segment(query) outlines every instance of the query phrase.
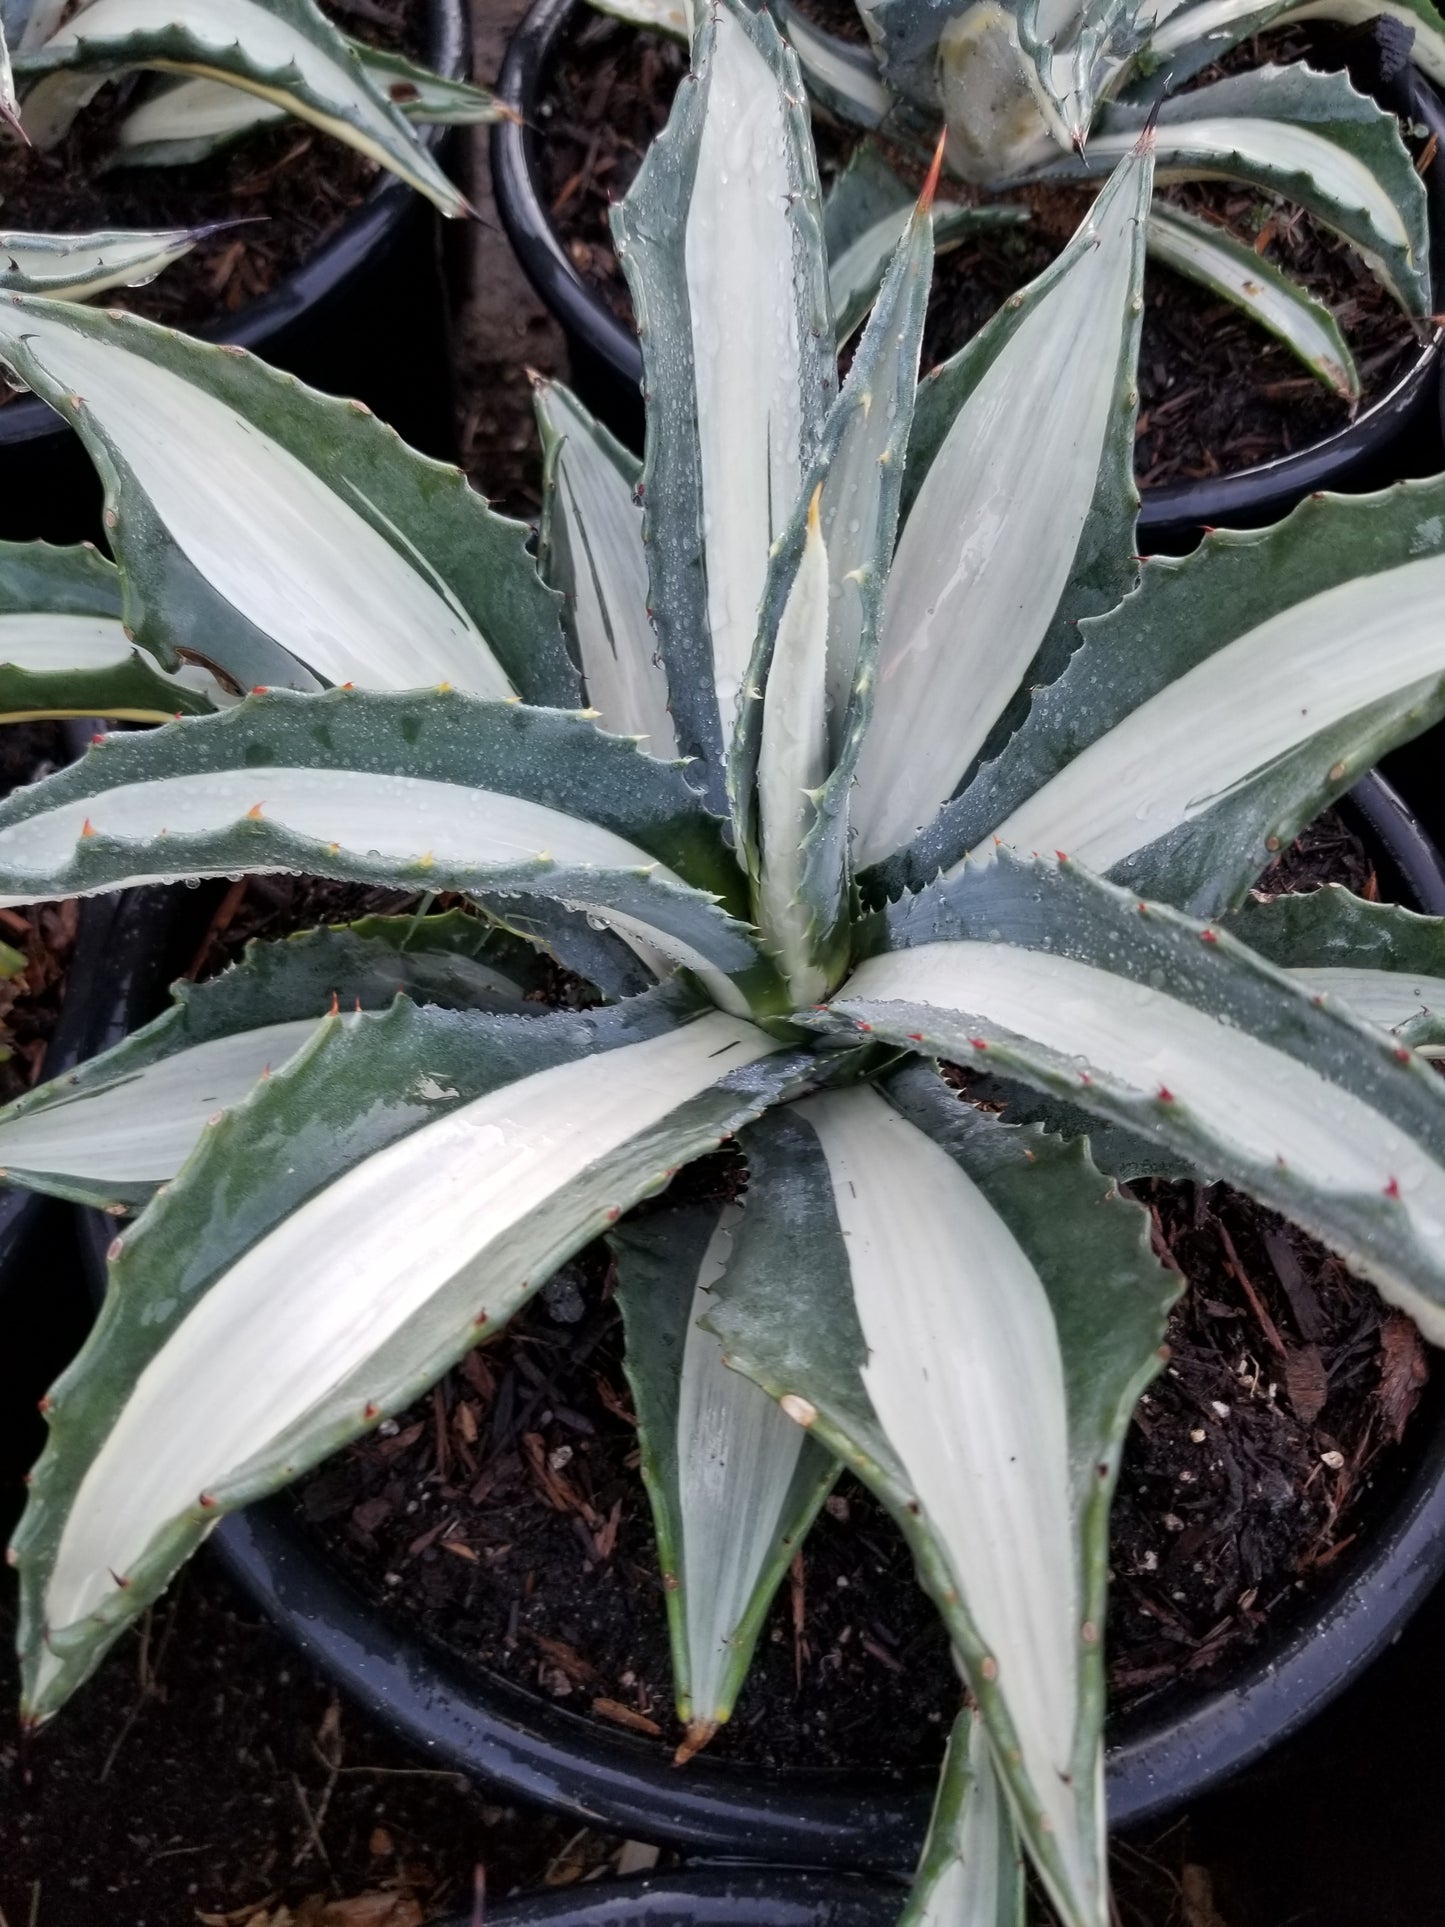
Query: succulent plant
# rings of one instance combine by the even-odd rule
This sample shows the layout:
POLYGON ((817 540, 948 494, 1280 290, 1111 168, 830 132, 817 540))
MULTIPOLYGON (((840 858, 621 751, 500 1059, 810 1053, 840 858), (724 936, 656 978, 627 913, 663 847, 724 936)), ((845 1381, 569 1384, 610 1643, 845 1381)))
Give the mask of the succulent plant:
MULTIPOLYGON (((70 8, 61 0, 0 0, 0 115, 18 137, 44 149, 57 144, 105 83, 148 71, 161 76, 121 122, 112 164, 130 167, 195 163, 256 128, 292 115, 347 143, 427 196, 448 216, 470 213, 466 199, 442 172, 419 129, 435 124, 491 122, 505 113, 490 93, 345 36, 310 0, 84 0, 70 8)), ((210 230, 98 233, 80 235, 0 234, 0 290, 78 299, 110 287, 140 285, 210 230)))
POLYGON ((400 1409, 509 1318, 586 1241, 612 1236, 690 1751, 730 1712, 769 1594, 840 1465, 854 1468, 898 1518, 968 1683, 908 1919, 1019 1922, 1022 1848, 1067 1927, 1107 1927, 1102 1741, 1108 1507, 1124 1433, 1176 1292, 1120 1179, 1172 1167, 1231 1182, 1304 1226, 1439 1339, 1445 1332, 1445 1095, 1418 1048, 1440 1045, 1445 936, 1439 922, 1328 890, 1297 909, 1250 896, 1272 853, 1381 755, 1445 711, 1445 477, 1354 500, 1319 496, 1270 531, 1212 535, 1191 558, 1138 562, 1130 460, 1151 140, 1126 155, 1061 257, 927 383, 916 378, 933 249, 929 195, 912 211, 840 391, 815 164, 795 59, 769 21, 725 0, 701 27, 694 69, 616 222, 643 332, 649 417, 642 469, 556 384, 539 387, 547 476, 538 572, 523 529, 356 407, 147 323, 19 296, 0 303, 0 357, 76 426, 102 471, 115 558, 23 548, 0 555, 0 687, 11 710, 182 716, 151 731, 103 734, 82 761, 0 804, 0 902, 94 893, 156 880, 293 871, 456 894, 457 907, 260 945, 129 1040, 0 1112, 0 1158, 10 1181, 138 1216, 117 1228, 101 1319, 46 1403, 51 1433, 17 1537, 25 1717, 51 1717, 224 1513, 280 1486, 400 1409), (747 1159, 742 1201, 636 1208, 725 1142, 747 1159), (538 1008, 539 956, 559 958, 604 999, 591 1008, 538 1008), (989 1080, 985 1105, 944 1081, 942 1062, 989 1080))
MULTIPOLYGON (((1344 72, 1319 72, 1305 63, 1266 64, 1201 81, 1207 69, 1254 35, 1297 23, 1380 24, 1391 40, 1381 64, 1445 84, 1445 23, 1430 0, 1165 0, 1048 7, 1022 0, 857 0, 866 40, 848 42, 822 29, 795 0, 768 0, 798 57, 811 97, 826 112, 908 148, 931 147, 938 125, 946 125, 948 164, 962 179, 988 189, 1084 180, 1107 173, 1148 123, 1156 126, 1156 182, 1228 179, 1295 203, 1356 250, 1409 316, 1422 328, 1432 312, 1426 192, 1394 115, 1358 90, 1344 72)), ((1263 260, 1254 240, 1163 200, 1150 216, 1149 247, 1156 259, 1238 307, 1287 346, 1325 387, 1352 404, 1361 398, 1361 377, 1335 316, 1301 284, 1263 260)), ((591 0, 599 8, 631 23, 687 39, 695 12, 685 0, 591 0)), ((865 143, 865 169, 878 176, 888 163, 865 143)))

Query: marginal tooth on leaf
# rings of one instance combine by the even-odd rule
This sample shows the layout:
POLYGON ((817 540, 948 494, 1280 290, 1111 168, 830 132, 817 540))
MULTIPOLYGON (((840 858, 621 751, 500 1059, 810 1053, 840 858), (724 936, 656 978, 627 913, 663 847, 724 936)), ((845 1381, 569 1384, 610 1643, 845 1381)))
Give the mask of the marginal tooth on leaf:
POLYGON ((87 816, 84 820, 80 834, 82 840, 96 836, 97 832, 90 818, 87 816))
POLYGON ((786 1416, 805 1429, 810 1428, 816 1421, 818 1415, 817 1409, 812 1402, 797 1394, 790 1393, 783 1396, 779 1401, 780 1408, 786 1416))
POLYGON ((998 1667, 996 1661, 992 1655, 984 1657, 981 1663, 980 1672, 984 1680, 991 1682, 998 1678, 998 1667))
POLYGON ((211 1494, 203 1491, 198 1498, 198 1504, 202 1510, 211 1510, 215 1509, 217 1502, 211 1494))
POLYGON ((1392 1175, 1384 1188, 1384 1196, 1397 1201, 1402 1197, 1398 1179, 1392 1175))
POLYGON ((421 855, 417 860, 417 867, 425 870, 434 867, 435 861, 434 854, 429 850, 421 855))
POLYGON ((1161 1084, 1157 1094, 1158 1102, 1166 1104, 1172 1104, 1176 1101, 1173 1092, 1166 1086, 1161 1084))
POLYGON ((256 802, 246 813, 247 820, 261 820, 263 816, 263 807, 261 802, 256 802))

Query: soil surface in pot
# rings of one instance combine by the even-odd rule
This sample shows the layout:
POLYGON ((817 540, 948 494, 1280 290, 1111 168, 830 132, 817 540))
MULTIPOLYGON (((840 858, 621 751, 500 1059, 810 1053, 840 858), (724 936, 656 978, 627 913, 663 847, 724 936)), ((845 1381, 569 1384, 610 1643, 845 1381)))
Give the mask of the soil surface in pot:
MULTIPOLYGON (((1136 473, 1142 488, 1233 473, 1309 446, 1347 426, 1352 410, 1323 387, 1287 350, 1234 309, 1151 260, 1140 354, 1136 473)), ((633 320, 628 292, 611 243, 607 209, 629 187, 650 141, 664 123, 687 58, 678 44, 580 9, 563 45, 538 109, 540 194, 580 275, 626 320, 633 320)), ((1355 354, 1366 408, 1394 387, 1419 351, 1411 326, 1357 255, 1304 213, 1237 184, 1211 183, 1162 189, 1163 196, 1221 223, 1329 305, 1355 354)), ((996 198, 1030 206, 1029 223, 969 237, 938 259, 922 354, 925 371, 953 353, 1017 290, 1047 265, 1079 224, 1091 193, 1061 188, 1036 188, 996 198)), ((857 136, 814 116, 824 192, 851 152, 857 136)), ((1270 40, 1271 58, 1293 58, 1308 44, 1299 32, 1270 40)), ((1258 64, 1258 42, 1239 52, 1240 64, 1258 64)), ((903 172, 920 181, 922 170, 894 152, 903 172)), ((954 182, 945 193, 963 200, 970 191, 954 182)))
MULTIPOLYGON (((59 1013, 66 974, 78 927, 78 904, 73 898, 57 902, 0 909, 0 1075, 0 1103, 7 1103, 40 1081, 50 1037, 59 1013)), ((50 773, 69 760, 62 731, 54 724, 14 724, 0 726, 0 796, 50 773)))
MULTIPOLYGON (((1426 1358, 1412 1326, 1304 1235, 1230 1191, 1151 1181, 1134 1189, 1152 1213, 1157 1249, 1190 1283, 1168 1333, 1170 1360, 1143 1402, 1128 1443, 1113 1523, 1109 1664, 1114 1716, 1195 1682, 1218 1679, 1269 1631, 1279 1631, 1338 1559, 1361 1547, 1401 1471, 1397 1447, 1426 1381, 1426 1358)), ((663 1596, 643 1487, 609 1258, 601 1246, 584 1251, 497 1339, 473 1352, 424 1401, 320 1468, 295 1495, 304 1516, 366 1592, 467 1663, 526 1685, 577 1711, 668 1745, 676 1744, 663 1596)), ((841 1480, 780 1592, 732 1723, 712 1743, 715 1754, 759 1763, 914 1767, 936 1758, 959 1695, 944 1636, 895 1527, 861 1486, 841 1480)), ((209 973, 252 935, 274 936, 311 921, 407 907, 414 898, 287 879, 250 879, 227 897, 196 967, 209 973)), ((1339 818, 1325 817, 1278 862, 1268 888, 1307 888, 1337 880, 1370 897, 1378 888, 1366 850, 1339 818)), ((738 1185, 739 1165, 721 1156, 683 1172, 670 1190, 738 1185)))
MULTIPOLYGON (((109 85, 81 112, 65 141, 42 153, 0 136, 0 203, 6 228, 42 232, 77 232, 96 229, 185 227, 242 222, 210 235, 145 287, 109 289, 102 303, 191 331, 218 322, 271 291, 284 276, 313 256, 370 193, 380 173, 376 163, 304 122, 290 119, 242 138, 206 161, 186 167, 113 167, 116 129, 130 111, 166 77, 139 73, 109 85)), ((426 0, 323 0, 323 9, 348 35, 424 59, 427 34, 426 0)), ((16 393, 0 378, 0 404, 16 393)))

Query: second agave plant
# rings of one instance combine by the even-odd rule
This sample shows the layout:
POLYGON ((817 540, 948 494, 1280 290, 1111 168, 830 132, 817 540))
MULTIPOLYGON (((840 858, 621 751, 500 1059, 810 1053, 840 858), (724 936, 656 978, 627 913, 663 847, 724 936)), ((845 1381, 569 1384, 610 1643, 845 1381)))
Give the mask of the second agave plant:
POLYGON ((99 740, 80 764, 0 804, 0 902, 92 893, 154 880, 287 871, 456 894, 457 909, 260 946, 118 1048, 0 1113, 0 1157, 10 1180, 114 1211, 110 1291, 92 1338, 47 1400, 51 1434, 17 1538, 25 1718, 51 1719, 224 1513, 278 1488, 405 1407, 599 1235, 614 1240, 689 1751, 729 1716, 769 1594, 842 1463, 898 1518, 967 1684, 908 1918, 1017 1927, 1025 1854, 1065 1927, 1108 1927, 1102 1758, 1108 1509, 1124 1434, 1177 1288, 1118 1179, 1167 1168, 1227 1181, 1303 1226, 1437 1339, 1445 1334, 1445 1095, 1418 1047, 1438 1045, 1445 935, 1433 920, 1326 892, 1304 920, 1247 898, 1273 853, 1385 752, 1445 711, 1445 479, 1307 505, 1273 531, 1212 537, 1189 560, 1138 563, 1130 459, 1151 142, 1127 154, 1061 258, 926 384, 916 378, 933 243, 928 195, 909 218, 840 391, 812 146, 795 61, 767 20, 725 3, 699 29, 693 75, 616 221, 648 362, 648 443, 642 471, 555 385, 538 396, 548 460, 540 559, 456 474, 414 455, 364 412, 150 325, 22 298, 0 306, 0 356, 78 428, 103 474, 117 569, 68 553, 7 552, 7 702, 180 720, 99 740), (726 1141, 747 1160, 743 1201, 633 1210, 726 1141), (540 1008, 535 957, 550 951, 601 994, 594 1008, 540 1008), (956 1095, 943 1063, 987 1071, 1024 1125, 956 1095))

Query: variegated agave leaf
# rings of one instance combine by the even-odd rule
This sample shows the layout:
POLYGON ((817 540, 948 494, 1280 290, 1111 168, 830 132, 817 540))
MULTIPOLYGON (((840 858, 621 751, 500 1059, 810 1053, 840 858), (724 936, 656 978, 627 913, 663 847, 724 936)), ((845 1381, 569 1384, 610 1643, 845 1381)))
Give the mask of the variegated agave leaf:
MULTIPOLYGON (((471 211, 384 87, 378 85, 346 38, 307 0, 193 0, 90 0, 88 4, 16 56, 21 79, 38 80, 58 75, 65 84, 77 79, 93 87, 110 76, 141 67, 219 80, 277 106, 351 145, 416 188, 448 216, 471 211)), ((51 111, 31 136, 53 141, 68 130, 68 115, 51 111)), ((83 103, 84 89, 68 94, 77 106, 83 103)))
POLYGON ((319 395, 240 350, 202 344, 138 318, 17 297, 0 301, 0 358, 77 429, 106 482, 106 531, 123 569, 126 626, 168 668, 185 659, 215 667, 236 690, 268 685, 409 688, 443 683, 485 696, 571 706, 579 693, 551 597, 525 552, 526 528, 493 514, 457 470, 412 452, 362 406, 319 395))
MULTIPOLYGON (((1244 181, 1297 203, 1357 249, 1410 316, 1424 317, 1431 311, 1426 189, 1404 144, 1396 117, 1356 90, 1344 73, 1322 73, 1299 64, 1266 66, 1227 77, 1167 101, 1157 109, 1157 177, 1160 182, 1220 177, 1244 181)), ((1111 107, 1092 134, 1086 158, 1051 166, 1050 175, 1069 176, 1108 171, 1139 135, 1144 109, 1111 107)))
POLYGON ((207 713, 222 692, 204 670, 183 668, 170 674, 130 640, 122 621, 122 593, 118 572, 91 547, 57 548, 41 543, 0 543, 0 722, 31 721, 49 717, 99 717, 140 722, 160 722, 182 713, 207 713))
POLYGON ((1149 217, 1148 244, 1151 256, 1239 308, 1278 339, 1338 398, 1352 404, 1360 400, 1359 370, 1332 311, 1225 229, 1175 208, 1157 203, 1149 217))
POLYGON ((7 24, 4 16, 0 14, 0 120, 7 124, 17 133, 24 137, 20 118, 19 105, 14 79, 12 59, 7 37, 7 24))
POLYGON ((990 863, 901 902, 888 913, 881 935, 888 947, 859 966, 818 1024, 837 1023, 906 1048, 907 1044, 1020 1080, 1161 1145, 1288 1216, 1326 1244, 1439 1342, 1445 1338, 1445 1091, 1433 1069, 1370 1022, 1256 956, 1227 933, 1104 882, 1070 860, 1019 859, 1005 849, 990 863))
POLYGON ((1240 42, 1267 27, 1274 29, 1305 21, 1318 20, 1357 28, 1379 18, 1388 18, 1407 28, 1412 36, 1410 60, 1437 85, 1445 85, 1445 30, 1439 13, 1429 0, 1303 0, 1303 4, 1290 4, 1290 0, 1193 0, 1193 4, 1170 10, 1152 32, 1136 60, 1140 72, 1167 72, 1170 84, 1177 87, 1240 42))
POLYGON ((11 1183, 115 1211, 142 1203, 178 1172, 208 1123, 309 1043, 327 1011, 386 1009, 399 994, 448 1008, 524 1012, 523 992, 537 984, 536 953, 479 917, 453 912, 431 917, 370 918, 350 927, 318 929, 279 943, 249 945, 243 961, 205 984, 177 983, 169 1010, 116 1046, 0 1108, 0 1168, 11 1183))
POLYGON ((852 805, 856 864, 866 868, 908 843, 948 800, 1000 723, 1013 720, 1019 688, 1057 673, 1079 617, 1111 607, 1133 579, 1135 369, 1152 156, 1147 138, 1117 172, 1058 261, 920 387, 906 471, 904 515, 884 606, 874 716, 860 753, 852 805), (1041 551, 1036 532, 1046 515, 1052 539, 1041 551))
POLYGON ((771 10, 797 58, 811 98, 842 120, 870 130, 892 130, 901 120, 906 123, 913 120, 906 103, 900 103, 884 83, 870 48, 845 41, 821 28, 791 0, 772 0, 771 10))
POLYGON ((1037 696, 1020 731, 880 882, 918 885, 996 839, 1025 851, 1063 850, 1141 892, 1213 916, 1237 902, 1275 853, 1388 749, 1420 732, 1445 710, 1445 645, 1437 610, 1445 582, 1445 481, 1436 478, 1361 498, 1312 496, 1274 529, 1210 535, 1190 558, 1149 561, 1138 590, 1106 618, 1081 624, 1082 644, 1062 678, 1037 696))
POLYGON ((146 284, 218 228, 214 226, 148 231, 104 231, 82 234, 0 232, 0 293, 36 294, 64 300, 81 300, 115 287, 132 287, 146 284))
POLYGON ((824 424, 821 444, 790 527, 775 547, 764 595, 759 632, 731 749, 729 787, 738 839, 752 880, 756 918, 767 930, 796 1004, 806 1005, 822 995, 846 962, 849 879, 848 831, 854 780, 875 700, 881 605, 898 523, 900 485, 909 436, 933 256, 930 181, 900 240, 870 323, 854 357, 846 385, 824 424))
POLYGON ((608 729, 641 737, 652 754, 665 758, 677 754, 676 734, 668 708, 667 680, 660 661, 648 605, 648 567, 637 491, 642 467, 561 383, 538 381, 533 393, 544 454, 543 504, 538 552, 543 576, 560 594, 588 699, 608 729))
POLYGON ((1311 892, 1265 899, 1253 893, 1226 921, 1226 926, 1257 952, 1283 968, 1316 995, 1337 999, 1427 1058, 1445 1057, 1445 920, 1417 914, 1396 905, 1363 901, 1338 885, 1311 892))
POLYGON ((754 643, 771 547, 788 523, 837 382, 816 170, 798 67, 769 19, 738 7, 712 11, 699 23, 692 80, 680 90, 670 119, 613 219, 618 252, 630 285, 642 339, 648 406, 643 508, 654 618, 679 746, 694 757, 715 805, 723 800, 723 754, 754 643))
MULTIPOLYGON (((287 118, 287 107, 218 80, 194 76, 159 87, 128 115, 117 130, 114 164, 127 166, 193 165, 254 130, 287 118)), ((370 79, 410 121, 423 125, 486 125, 511 116, 510 111, 489 90, 439 76, 403 57, 351 40, 350 44, 370 79)))
POLYGON ((13 1551, 22 1569, 21 1642, 26 1720, 43 1720, 89 1672, 222 1514, 280 1485, 406 1403, 527 1297, 571 1252, 806 1077, 812 1061, 743 1021, 700 1009, 694 992, 666 988, 634 1004, 584 1016, 498 1017, 398 1002, 386 1014, 325 1018, 308 1046, 213 1125, 167 1191, 111 1249, 113 1286, 92 1337, 47 1401, 51 1435, 13 1551), (282 1370, 273 1340, 279 1318, 288 1333, 282 1370), (217 1185, 220 1172, 246 1172, 244 1185, 217 1185))
POLYGON ((319 699, 279 691, 251 698, 196 730, 176 724, 146 735, 103 737, 80 762, 0 803, 0 892, 9 903, 109 890, 149 881, 276 870, 495 896, 541 895, 645 941, 706 979, 716 1000, 741 1012, 752 994, 768 1005, 773 977, 749 930, 722 906, 741 883, 713 820, 678 771, 599 731, 585 718, 439 693, 410 697, 334 691, 319 699))
MULTIPOLYGON (((744 1138, 752 1171, 747 1206, 709 1318, 730 1363, 757 1379, 878 1493, 899 1521, 958 1652, 988 1731, 992 1762, 1051 1899, 1069 1927, 1102 1927, 1107 1917, 1101 1789, 1102 1623, 1107 1560, 1107 1508, 1129 1412, 1152 1373, 1174 1282, 1151 1255, 1145 1214, 1114 1196, 1081 1147, 1009 1127, 961 1103, 931 1071, 918 1064, 876 1089, 854 1087, 809 1099, 765 1120, 744 1138)), ((1009 1890, 995 1820, 988 1852, 1009 1890)), ((925 1860, 925 1891, 941 1868, 925 1860)))
POLYGON ((643 1472, 654 1516, 668 1614, 678 1715, 688 1730, 678 1761, 685 1762, 729 1718, 774 1592, 841 1468, 757 1386, 725 1365, 718 1339, 702 1324, 726 1265, 741 1206, 658 1211, 612 1234, 618 1263, 617 1292, 627 1329, 626 1369, 636 1405, 643 1472))
POLYGON ((990 1752, 984 1723, 974 1710, 964 1709, 952 1728, 922 1859, 898 1927, 1025 1927, 1026 1884, 1018 1836, 990 1752))

